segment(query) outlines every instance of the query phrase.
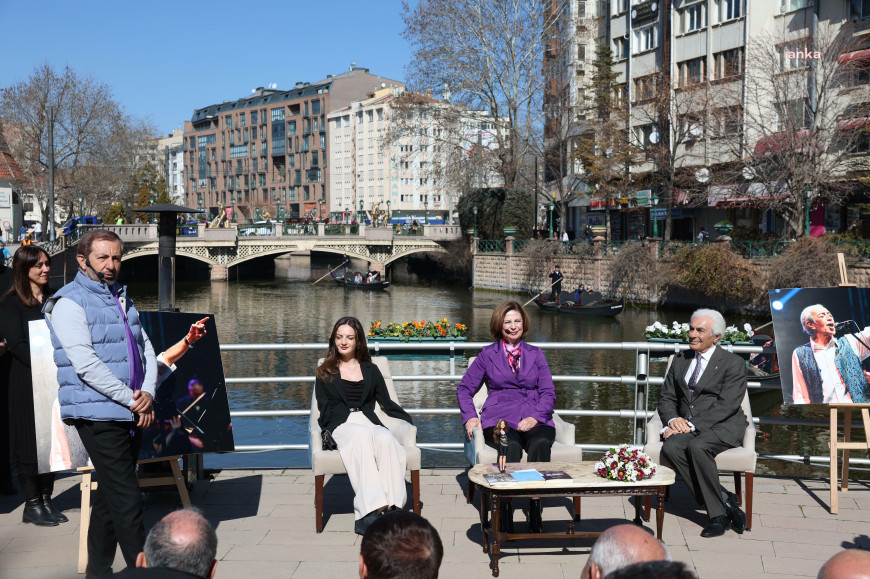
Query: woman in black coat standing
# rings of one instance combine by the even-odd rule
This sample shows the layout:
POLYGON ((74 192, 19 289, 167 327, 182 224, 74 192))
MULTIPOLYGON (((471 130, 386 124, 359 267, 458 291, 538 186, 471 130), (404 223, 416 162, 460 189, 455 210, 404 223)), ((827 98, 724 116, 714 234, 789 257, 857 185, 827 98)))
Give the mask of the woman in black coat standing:
POLYGON ((0 301, 0 333, 6 341, 7 356, 11 356, 8 379, 9 389, 10 461, 16 467, 22 492, 25 497, 25 506, 22 521, 43 526, 53 526, 68 520, 51 502, 54 483, 54 473, 38 474, 30 349, 29 322, 43 319, 42 308, 44 300, 50 295, 48 283, 50 270, 50 256, 42 247, 32 246, 21 246, 13 256, 12 277, 12 286, 0 301))

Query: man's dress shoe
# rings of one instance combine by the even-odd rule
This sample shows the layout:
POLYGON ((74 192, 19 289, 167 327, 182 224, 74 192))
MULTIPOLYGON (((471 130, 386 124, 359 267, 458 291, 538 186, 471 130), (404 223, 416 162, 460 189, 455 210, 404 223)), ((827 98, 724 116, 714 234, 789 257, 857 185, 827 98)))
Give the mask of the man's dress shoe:
POLYGON ((746 515, 739 507, 737 494, 732 493, 728 493, 728 499, 725 503, 728 515, 730 519, 732 529, 739 534, 743 534, 746 528, 747 519, 746 515))
POLYGON ((723 515, 712 518, 704 528, 701 533, 701 536, 706 538, 722 536, 729 527, 730 525, 730 517, 727 515, 723 515))

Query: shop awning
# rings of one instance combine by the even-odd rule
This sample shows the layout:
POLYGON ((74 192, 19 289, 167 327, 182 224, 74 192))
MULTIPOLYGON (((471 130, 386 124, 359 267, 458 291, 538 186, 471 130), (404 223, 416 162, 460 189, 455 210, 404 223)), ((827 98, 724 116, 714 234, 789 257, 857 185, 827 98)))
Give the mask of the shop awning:
POLYGON ((812 133, 807 129, 802 129, 794 133, 781 132, 762 137, 756 144, 754 151, 754 155, 759 156, 778 152, 795 146, 802 147, 812 142, 812 133))
POLYGON ((843 54, 838 58, 838 64, 845 64, 853 61, 865 59, 870 59, 870 49, 866 49, 843 54))
POLYGON ((837 130, 855 130, 870 127, 870 117, 864 117, 862 118, 858 118, 841 121, 837 123, 837 130))

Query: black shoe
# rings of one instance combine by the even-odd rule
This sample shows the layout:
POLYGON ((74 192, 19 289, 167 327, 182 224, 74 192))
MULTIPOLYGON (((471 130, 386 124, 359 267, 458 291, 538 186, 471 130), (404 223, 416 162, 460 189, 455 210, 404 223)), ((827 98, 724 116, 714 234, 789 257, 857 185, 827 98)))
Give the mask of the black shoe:
POLYGON ((531 499, 529 506, 529 516, 528 520, 530 532, 533 533, 543 533, 542 511, 542 507, 540 499, 531 499))
POLYGON ((728 492, 728 498, 725 502, 725 506, 727 511, 727 515, 730 519, 731 527, 737 534, 743 534, 746 528, 747 519, 746 515, 739 507, 737 494, 728 492))
POLYGON ((367 529, 384 511, 380 511, 376 510, 369 513, 362 518, 355 521, 354 529, 356 533, 360 535, 364 535, 367 529))
POLYGON ((34 524, 40 526, 57 526, 58 522, 44 506, 41 497, 34 497, 25 501, 25 508, 22 517, 22 522, 34 524))
POLYGON ((507 533, 514 533, 513 516, 513 508, 510 500, 504 500, 500 502, 499 509, 499 520, 500 518, 499 528, 500 532, 507 533))
POLYGON ((42 502, 46 510, 60 523, 68 522, 68 518, 58 509, 53 505, 50 494, 42 494, 42 502))
POLYGON ((712 518, 702 531, 700 535, 705 538, 722 536, 726 530, 730 527, 730 519, 728 515, 723 515, 712 518))

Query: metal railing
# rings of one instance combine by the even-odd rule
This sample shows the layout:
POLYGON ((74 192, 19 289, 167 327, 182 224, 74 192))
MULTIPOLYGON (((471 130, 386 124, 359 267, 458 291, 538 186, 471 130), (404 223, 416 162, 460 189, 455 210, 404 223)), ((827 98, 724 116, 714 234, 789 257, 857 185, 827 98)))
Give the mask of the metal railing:
POLYGON ((504 253, 506 250, 506 240, 490 240, 478 239, 476 250, 481 253, 504 253))
MULTIPOLYGON (((545 350, 588 350, 627 351, 635 353, 635 373, 631 375, 609 376, 579 375, 553 375, 554 382, 619 384, 633 387, 634 409, 556 409, 559 415, 565 417, 606 417, 633 421, 633 444, 643 445, 646 423, 655 411, 649 409, 649 385, 663 385, 664 377, 649 376, 649 364, 656 356, 667 356, 688 348, 688 344, 643 342, 571 343, 552 342, 533 344, 545 350)), ((442 375, 393 375, 394 382, 411 382, 423 379, 428 382, 458 382, 464 376, 456 373, 456 356, 462 357, 467 351, 478 351, 490 342, 457 342, 445 340, 443 342, 393 343, 372 342, 368 345, 373 355, 380 355, 385 351, 443 350, 449 364, 449 373, 442 375)), ((221 352, 281 351, 326 351, 327 343, 296 343, 292 344, 221 344, 221 352)), ((226 377, 226 385, 275 383, 290 384, 314 384, 315 376, 226 377)), ((284 410, 247 409, 230 411, 231 417, 257 418, 268 417, 309 417, 310 409, 284 410)), ((829 428, 828 420, 819 420, 753 416, 756 425, 772 425, 829 428)), ((759 454, 759 458, 795 462, 813 465, 829 465, 829 457, 821 456, 778 454, 759 454)), ((308 450, 308 444, 235 445, 236 451, 308 450)), ((410 415, 447 416, 458 416, 460 412, 457 407, 445 408, 404 408, 410 415)), ((422 441, 416 445, 422 449, 444 450, 457 450, 463 448, 462 442, 422 441)), ((774 353, 771 347, 725 345, 724 349, 736 353, 774 353)), ((780 390, 781 384, 748 380, 748 388, 752 390, 780 390)), ((580 442, 577 446, 588 452, 604 452, 614 444, 596 444, 580 442)), ((857 465, 870 465, 870 460, 851 458, 849 463, 857 465)))

